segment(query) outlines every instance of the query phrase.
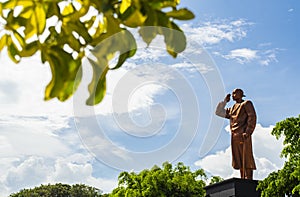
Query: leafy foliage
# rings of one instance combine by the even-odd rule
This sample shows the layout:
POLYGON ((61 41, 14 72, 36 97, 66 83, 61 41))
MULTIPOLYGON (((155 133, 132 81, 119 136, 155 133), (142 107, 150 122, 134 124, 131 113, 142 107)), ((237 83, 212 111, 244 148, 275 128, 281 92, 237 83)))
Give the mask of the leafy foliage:
POLYGON ((174 19, 181 20, 188 20, 194 18, 193 13, 186 9, 178 9, 179 0, 76 0, 69 1, 61 0, 50 1, 34 0, 6 0, 0 4, 0 21, 4 21, 3 28, 0 34, 0 51, 6 46, 9 57, 16 63, 20 62, 21 58, 28 57, 40 52, 42 63, 46 62, 50 65, 52 74, 52 79, 47 86, 45 92, 45 101, 54 98, 64 101, 72 95, 80 83, 82 76, 82 69, 81 64, 85 57, 92 51, 97 60, 89 59, 93 68, 93 77, 88 88, 90 95, 87 101, 87 105, 93 105, 98 103, 104 98, 106 87, 106 75, 109 70, 119 68, 126 60, 134 55, 136 51, 136 42, 134 37, 125 27, 139 28, 139 34, 148 45, 158 35, 163 35, 168 53, 174 57, 185 49, 186 44, 186 40, 184 35, 178 26, 174 23, 174 19), (117 63, 113 66, 109 65, 110 60, 117 55, 119 54, 117 63), (155 26, 155 28, 150 31, 140 27, 155 26), (181 32, 176 34, 169 29, 181 32), (112 37, 117 34, 117 37, 112 37))
MULTIPOLYGON (((207 179, 203 169, 199 169, 193 172, 186 166, 180 162, 173 168, 172 164, 165 162, 162 168, 155 166, 150 169, 145 169, 139 173, 131 172, 120 172, 118 187, 114 189, 111 193, 103 194, 99 189, 82 184, 70 185, 59 183, 52 185, 51 184, 38 186, 32 189, 24 189, 16 193, 10 195, 9 197, 41 197, 39 196, 48 197, 122 197, 126 196, 143 197, 158 197, 156 196, 165 197, 198 197, 205 196, 205 192, 204 188, 207 184, 205 182, 207 179)), ((219 182, 223 180, 221 177, 215 176, 211 178, 210 184, 219 182)))
POLYGON ((224 179, 222 177, 218 176, 215 176, 211 177, 209 185, 210 185, 224 181, 224 179))
POLYGON ((42 185, 38 187, 36 187, 32 189, 24 189, 17 193, 9 195, 11 196, 9 197, 41 197, 39 196, 46 197, 99 197, 103 196, 100 190, 96 188, 84 185, 84 184, 69 185, 65 184, 58 183, 54 185, 47 184, 49 185, 42 185))
POLYGON ((145 197, 156 196, 181 197, 204 196, 206 191, 202 188, 206 185, 205 184, 204 180, 206 176, 203 170, 198 170, 194 172, 190 171, 189 167, 184 166, 183 163, 179 163, 173 168, 171 164, 166 161, 163 165, 163 169, 156 166, 149 170, 144 170, 139 173, 130 172, 122 172, 119 176, 119 184, 117 188, 109 195, 113 197, 124 196, 128 196, 145 197))
POLYGON ((272 131, 272 135, 274 135, 278 139, 282 136, 284 136, 284 147, 281 153, 281 156, 287 159, 282 169, 276 172, 272 172, 269 176, 262 181, 259 182, 258 188, 262 190, 262 197, 275 196, 287 196, 296 197, 300 196, 300 115, 297 117, 292 117, 277 123, 272 131))

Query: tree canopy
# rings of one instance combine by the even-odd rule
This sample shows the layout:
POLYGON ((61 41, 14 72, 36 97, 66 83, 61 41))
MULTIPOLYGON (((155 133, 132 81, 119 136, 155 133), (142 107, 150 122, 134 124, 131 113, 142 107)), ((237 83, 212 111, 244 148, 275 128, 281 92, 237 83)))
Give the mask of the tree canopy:
POLYGON ((99 189, 89 186, 82 184, 69 185, 67 184, 58 183, 53 185, 50 184, 46 185, 42 185, 38 187, 36 187, 32 189, 24 189, 17 193, 13 194, 10 195, 10 197, 60 197, 99 197, 104 196, 100 193, 102 193, 99 189))
POLYGON ((149 45, 157 35, 163 35, 167 52, 174 57, 185 49, 186 43, 185 35, 179 27, 175 24, 174 19, 181 20, 188 20, 194 18, 194 14, 186 8, 177 8, 181 0, 73 0, 69 1, 61 0, 31 0, 8 0, 0 2, 0 20, 2 28, 0 34, 0 52, 5 46, 11 60, 16 63, 20 62, 23 57, 30 57, 37 53, 40 55, 42 63, 48 63, 51 69, 52 75, 52 79, 47 86, 45 90, 45 100, 56 98, 63 102, 72 95, 80 83, 82 76, 82 60, 92 52, 96 59, 87 58, 93 68, 93 77, 88 87, 90 95, 87 101, 87 105, 93 105, 98 103, 104 98, 106 87, 106 74, 110 70, 119 68, 127 59, 135 55, 136 51, 136 41, 134 35, 127 29, 134 28, 139 28, 139 34, 145 42, 149 45), (109 65, 109 63, 115 56, 118 60, 115 65, 109 65), (153 26, 157 27, 150 30, 141 27, 153 26))
MULTIPOLYGON (((52 185, 51 184, 38 186, 32 189, 23 189, 17 193, 13 193, 8 197, 87 197, 122 197, 126 196, 141 197, 158 197, 156 196, 165 197, 198 197, 205 196, 205 192, 204 187, 206 186, 207 178, 203 169, 199 169, 193 172, 181 162, 177 163, 174 168, 169 162, 164 162, 161 168, 156 165, 149 169, 144 170, 139 173, 131 172, 120 172, 118 179, 118 186, 110 193, 103 194, 100 189, 82 184, 71 185, 59 183, 52 185)), ((213 184, 223 180, 220 176, 212 176, 209 184, 213 184)))
POLYGON ((258 187, 262 192, 262 197, 279 196, 300 197, 300 115, 297 117, 292 117, 277 123, 272 131, 272 135, 276 136, 277 139, 283 136, 284 138, 284 147, 281 153, 282 158, 283 157, 287 159, 282 169, 272 173, 266 178, 262 181, 260 181, 258 187))
POLYGON ((119 176, 119 183, 117 188, 113 190, 110 196, 114 197, 123 196, 150 197, 164 196, 167 197, 191 197, 195 196, 200 197, 205 195, 205 191, 203 187, 205 186, 204 178, 205 180, 206 176, 202 169, 197 170, 193 172, 186 166, 182 163, 178 163, 173 169, 172 164, 165 162, 162 168, 155 166, 151 170, 146 169, 137 174, 133 172, 122 172, 119 176))

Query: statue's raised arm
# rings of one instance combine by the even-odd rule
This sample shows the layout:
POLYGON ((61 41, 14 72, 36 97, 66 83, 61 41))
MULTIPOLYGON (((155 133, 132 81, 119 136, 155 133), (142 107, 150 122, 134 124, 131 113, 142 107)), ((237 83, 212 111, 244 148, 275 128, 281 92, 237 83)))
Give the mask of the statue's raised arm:
POLYGON ((223 101, 219 102, 216 108, 216 113, 215 111, 216 115, 217 115, 224 118, 229 118, 228 113, 227 115, 227 110, 225 109, 226 103, 230 101, 230 98, 231 94, 227 94, 223 101))

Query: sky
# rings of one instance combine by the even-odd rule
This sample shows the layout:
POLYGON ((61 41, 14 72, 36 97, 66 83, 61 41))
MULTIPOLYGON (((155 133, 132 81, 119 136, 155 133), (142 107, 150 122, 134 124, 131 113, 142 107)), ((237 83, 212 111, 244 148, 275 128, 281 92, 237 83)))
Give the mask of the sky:
MULTIPOLYGON (((10 61, 5 51, 0 54, 1 63, 0 86, 0 196, 6 196, 23 188, 29 188, 43 184, 60 182, 69 184, 80 183, 89 184, 108 193, 117 186, 117 177, 121 171, 139 171, 156 165, 161 166, 163 162, 168 161, 175 165, 180 161, 194 170, 203 168, 209 176, 216 175, 224 178, 239 177, 239 173, 231 168, 230 133, 227 120, 214 116, 215 105, 236 88, 242 88, 247 98, 253 102, 257 115, 257 125, 252 137, 253 141, 253 148, 257 169, 254 173, 254 179, 263 179, 271 172, 282 167, 284 160, 279 156, 282 148, 282 139, 278 140, 270 134, 275 123, 289 117, 296 116, 300 113, 299 70, 299 57, 300 42, 297 36, 300 32, 299 20, 300 14, 300 2, 295 0, 281 1, 246 1, 242 2, 234 0, 223 1, 209 0, 183 0, 179 6, 189 8, 196 15, 195 19, 188 21, 177 21, 187 37, 187 48, 175 59, 166 53, 162 37, 158 37, 148 48, 133 29, 138 45, 137 54, 126 62, 120 69, 109 72, 107 78, 107 93, 104 99, 99 105, 92 107, 84 106, 87 95, 87 85, 91 77, 91 68, 88 61, 83 62, 84 77, 78 90, 74 96, 65 102, 60 102, 55 99, 48 101, 43 100, 45 87, 52 78, 48 65, 43 65, 37 55, 23 60, 17 65, 10 61)), ((232 100, 227 106, 233 105, 232 100)))

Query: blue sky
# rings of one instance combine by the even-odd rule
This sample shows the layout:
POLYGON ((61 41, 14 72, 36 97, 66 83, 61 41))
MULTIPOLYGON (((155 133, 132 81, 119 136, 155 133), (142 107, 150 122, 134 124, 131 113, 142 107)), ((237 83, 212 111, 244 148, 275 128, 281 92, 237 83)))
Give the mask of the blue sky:
POLYGON ((227 121, 214 116, 214 109, 217 102, 237 87, 244 89, 247 98, 253 101, 258 117, 257 127, 253 135, 254 154, 258 170, 254 174, 254 178, 261 179, 282 166, 283 161, 279 156, 283 140, 276 140, 270 133, 275 123, 288 117, 298 115, 300 111, 299 74, 299 31, 300 3, 296 1, 250 1, 242 2, 234 0, 226 1, 183 0, 180 7, 187 7, 195 13, 196 17, 193 21, 178 22, 186 33, 188 41, 187 49, 174 60, 165 51, 162 39, 158 38, 147 48, 138 36, 138 53, 121 68, 108 74, 108 86, 107 95, 102 103, 94 107, 88 107, 83 104, 87 95, 86 88, 91 70, 88 63, 84 61, 85 77, 76 95, 64 103, 54 100, 43 102, 44 88, 51 78, 50 67, 41 64, 38 56, 23 60, 20 64, 16 65, 9 60, 5 51, 1 53, 0 94, 0 197, 25 187, 31 187, 50 182, 81 183, 92 185, 108 192, 117 185, 117 176, 122 171, 139 170, 151 167, 155 164, 160 165, 166 160, 175 164, 180 160, 193 169, 204 168, 209 175, 218 175, 225 178, 238 177, 238 172, 231 169, 230 140, 227 121))
POLYGON ((299 82, 298 76, 299 70, 299 61, 296 57, 299 52, 299 41, 298 37, 300 28, 297 22, 299 15, 299 2, 295 1, 264 1, 260 2, 256 1, 248 1, 241 3, 237 3, 237 1, 226 1, 225 5, 220 1, 183 1, 182 3, 192 4, 191 8, 196 14, 195 23, 205 20, 243 19, 252 24, 247 27, 247 37, 232 43, 222 43, 221 45, 215 46, 221 50, 222 55, 228 55, 232 50, 246 48, 257 52, 256 56, 263 56, 274 55, 273 61, 264 66, 259 63, 259 58, 254 58, 247 62, 241 65, 234 61, 227 61, 214 56, 214 58, 222 74, 226 88, 229 91, 240 83, 251 98, 262 99, 270 99, 274 102, 266 103, 257 103, 259 108, 264 108, 264 105, 269 105, 268 110, 262 110, 258 119, 265 124, 270 124, 288 116, 294 115, 299 113, 299 108, 293 106, 299 106, 299 95, 297 90, 299 82), (242 77, 232 77, 237 73, 242 77), (272 51, 274 53, 267 54, 272 51))

